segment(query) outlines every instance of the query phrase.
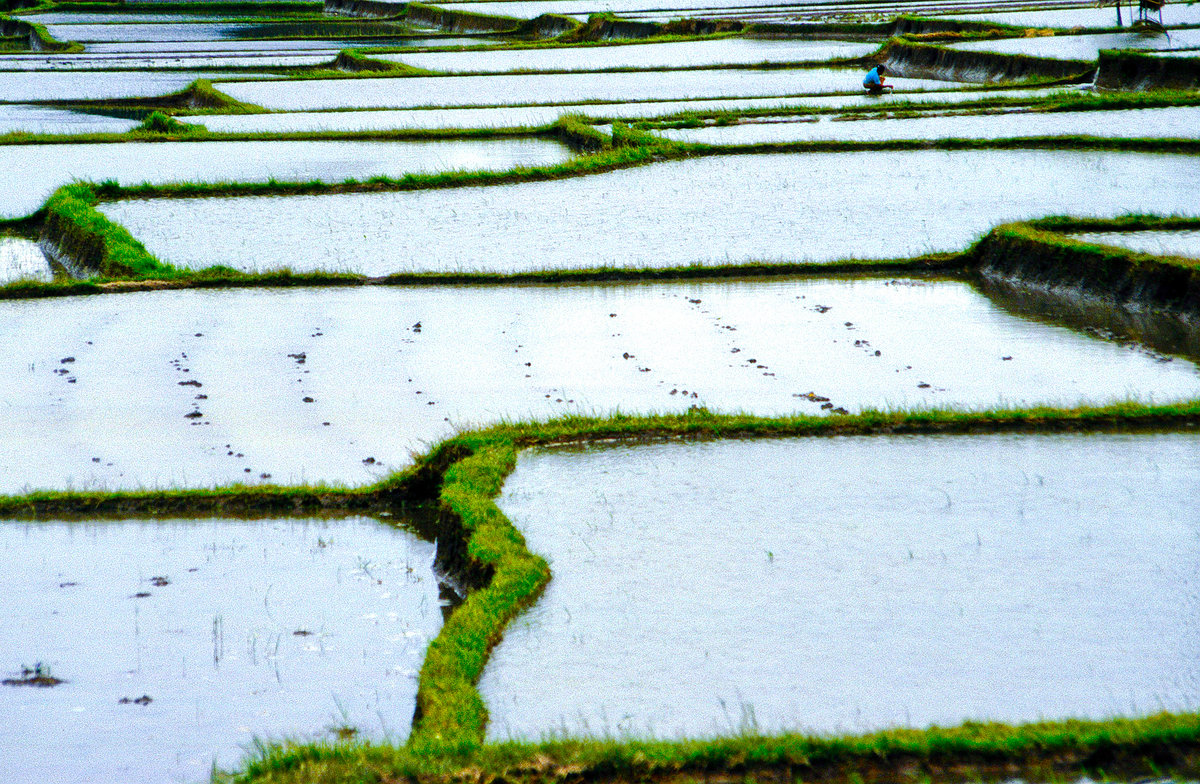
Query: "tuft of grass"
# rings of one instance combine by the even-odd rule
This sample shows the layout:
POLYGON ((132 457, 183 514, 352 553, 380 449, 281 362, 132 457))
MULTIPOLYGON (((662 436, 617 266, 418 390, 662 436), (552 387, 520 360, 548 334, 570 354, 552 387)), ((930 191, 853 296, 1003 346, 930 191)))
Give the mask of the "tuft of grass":
POLYGON ((95 208, 100 193, 109 192, 118 187, 115 183, 107 183, 94 187, 85 183, 76 183, 59 188, 50 198, 43 209, 45 215, 42 234, 59 252, 78 265, 106 278, 168 276, 176 271, 155 258, 121 226, 112 222, 95 208))
POLYGON ((152 112, 135 128, 129 133, 142 133, 179 136, 206 132, 203 126, 184 123, 165 113, 157 110, 152 112))

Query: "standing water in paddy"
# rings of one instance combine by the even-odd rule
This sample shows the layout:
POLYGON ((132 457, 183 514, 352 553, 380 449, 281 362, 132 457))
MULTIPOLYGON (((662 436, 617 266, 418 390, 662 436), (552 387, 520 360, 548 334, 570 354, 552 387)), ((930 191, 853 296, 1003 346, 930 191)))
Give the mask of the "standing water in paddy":
POLYGON ((1194 435, 807 438, 536 451, 522 456, 498 503, 535 552, 548 557, 555 576, 537 605, 512 625, 493 654, 479 686, 489 707, 489 737, 537 739, 547 733, 675 737, 799 729, 825 733, 956 724, 968 719, 1013 722, 1192 710, 1200 696, 1200 659, 1195 648, 1200 518, 1193 501, 1200 489, 1200 439, 1194 435))
POLYGON ((3 522, 0 526, 0 553, 7 565, 0 577, 0 590, 9 605, 0 621, 4 645, 3 678, 39 663, 63 683, 51 688, 0 686, 0 725, 6 740, 0 760, 0 778, 7 784, 101 784, 207 780, 212 764, 232 768, 255 739, 360 737, 401 741, 407 736, 415 704, 416 678, 427 642, 438 632, 443 617, 433 568, 434 544, 371 518, 329 520, 198 521, 3 522))
POLYGON ((0 303, 6 339, 0 343, 0 402, 10 429, 0 441, 0 493, 16 493, 35 488, 200 487, 238 482, 369 484, 458 429, 510 419, 546 419, 573 413, 685 412, 691 405, 763 415, 816 414, 872 408, 909 408, 1103 404, 1131 399, 1163 403, 1200 396, 1200 375, 1193 361, 1162 354, 1007 313, 963 282, 875 279, 600 285, 183 291, 0 303))
POLYGON ((1048 215, 1111 216, 1127 213, 1197 214, 1194 182, 1200 170, 1195 156, 1117 152, 980 150, 976 151, 864 152, 715 156, 669 162, 556 181, 418 191, 265 198, 168 199, 106 203, 99 208, 168 263, 196 269, 218 264, 264 271, 284 265, 296 270, 335 269, 381 275, 395 272, 483 270, 497 272, 613 266, 623 268, 900 258, 936 251, 960 251, 996 224, 1048 215), (321 241, 296 247, 294 236, 321 237, 321 241), (869 201, 875 206, 868 215, 860 207, 869 201))

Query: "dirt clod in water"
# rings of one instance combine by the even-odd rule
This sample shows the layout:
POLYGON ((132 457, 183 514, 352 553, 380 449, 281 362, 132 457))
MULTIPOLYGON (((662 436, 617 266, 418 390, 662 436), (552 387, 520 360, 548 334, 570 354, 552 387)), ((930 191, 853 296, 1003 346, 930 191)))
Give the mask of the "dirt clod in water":
POLYGON ((41 688, 46 688, 56 686, 66 682, 64 680, 54 677, 50 672, 49 667, 39 662, 32 667, 22 667, 19 677, 8 678, 0 681, 0 684, 8 686, 31 686, 41 688))

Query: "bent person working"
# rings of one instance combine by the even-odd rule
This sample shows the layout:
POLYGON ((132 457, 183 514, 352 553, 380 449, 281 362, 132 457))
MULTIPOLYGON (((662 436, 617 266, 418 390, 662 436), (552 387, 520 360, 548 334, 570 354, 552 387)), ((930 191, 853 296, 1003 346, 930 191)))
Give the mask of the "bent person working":
POLYGON ((893 85, 888 85, 884 83, 884 74, 887 72, 886 65, 880 64, 868 71, 863 81, 863 86, 870 94, 880 94, 886 89, 893 89, 893 85))

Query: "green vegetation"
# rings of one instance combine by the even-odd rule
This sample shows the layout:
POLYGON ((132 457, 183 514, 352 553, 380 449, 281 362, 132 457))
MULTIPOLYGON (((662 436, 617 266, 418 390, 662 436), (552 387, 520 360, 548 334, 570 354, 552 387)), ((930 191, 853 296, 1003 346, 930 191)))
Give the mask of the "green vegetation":
POLYGON ((6 38, 13 39, 14 43, 24 40, 23 49, 59 53, 75 53, 83 51, 83 46, 77 43, 60 41, 51 36, 44 25, 13 18, 0 12, 0 33, 6 38))
POLYGON ((478 586, 446 622, 438 636, 430 643, 421 669, 414 726, 408 745, 419 754, 466 754, 476 749, 484 736, 488 712, 475 687, 491 649, 498 643, 505 627, 520 611, 534 602, 551 577, 546 561, 528 551, 522 536, 494 503, 508 474, 516 467, 516 447, 511 443, 474 444, 468 441, 446 447, 467 453, 446 471, 439 499, 445 515, 456 522, 465 548, 459 570, 473 577, 478 586))
POLYGON ((52 102, 40 102, 83 110, 112 113, 129 112, 143 112, 147 114, 157 111, 170 114, 226 114, 265 113, 264 109, 256 105, 239 101, 216 89, 208 79, 197 79, 182 90, 162 96, 109 99, 101 101, 87 100, 52 102))
POLYGON ((1064 289, 1127 308, 1168 313, 1184 319, 1200 317, 1200 261, 1192 258, 1153 255, 1119 247, 1085 242, 1066 236, 1064 232, 1157 230, 1200 228, 1200 218, 1127 216, 1111 220, 1078 220, 1062 217, 996 227, 971 250, 977 275, 1015 280, 1037 288, 1064 289))
POLYGON ((183 123, 171 116, 159 111, 154 111, 149 114, 138 127, 130 131, 130 133, 163 134, 180 136, 205 132, 202 126, 183 123))
POLYGON ((143 245, 132 237, 126 229, 110 221, 94 207, 99 200, 98 191, 110 190, 113 185, 103 185, 96 188, 83 182, 59 188, 46 203, 43 234, 61 254, 75 263, 104 277, 128 277, 171 276, 175 269, 161 263, 147 252, 143 245))

